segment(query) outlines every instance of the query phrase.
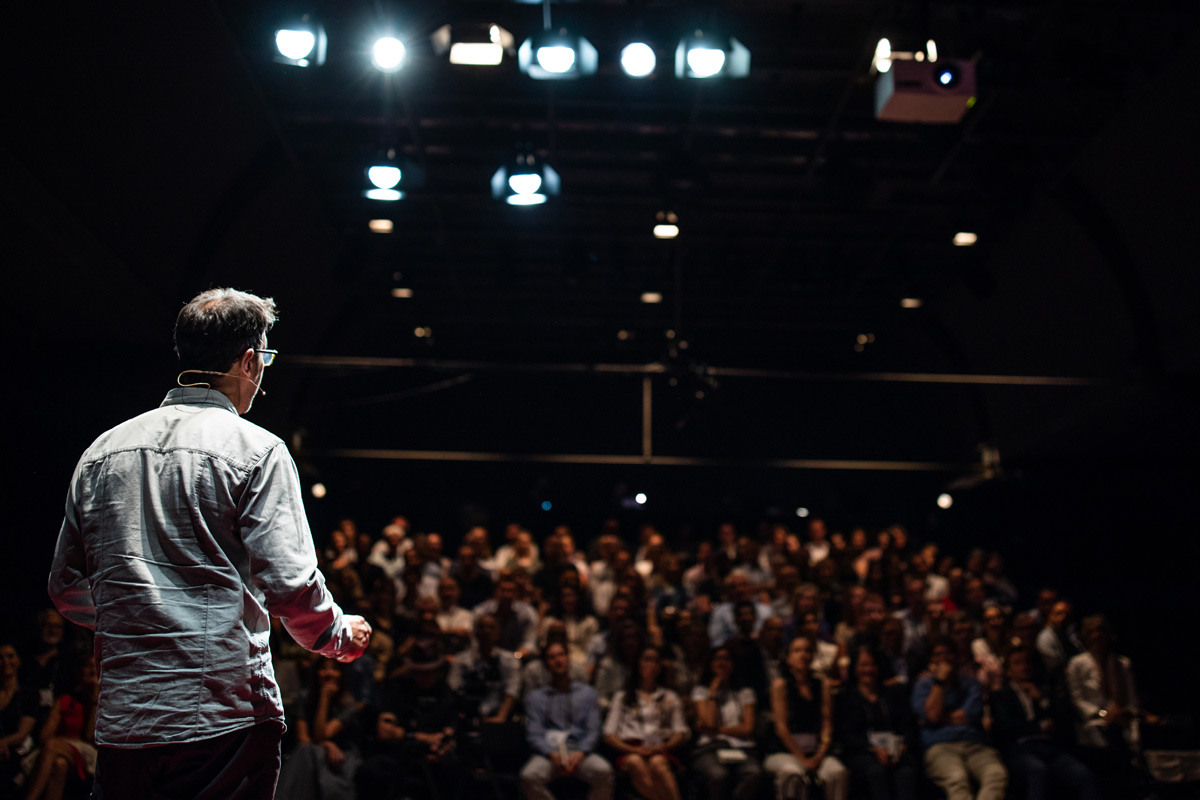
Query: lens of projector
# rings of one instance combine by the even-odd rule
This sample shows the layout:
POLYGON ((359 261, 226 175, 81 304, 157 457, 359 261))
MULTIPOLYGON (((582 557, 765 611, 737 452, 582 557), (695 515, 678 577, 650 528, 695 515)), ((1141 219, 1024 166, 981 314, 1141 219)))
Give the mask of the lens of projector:
POLYGON ((938 65, 933 72, 935 82, 940 86, 944 88, 952 88, 958 84, 961 79, 961 75, 957 67, 938 65))

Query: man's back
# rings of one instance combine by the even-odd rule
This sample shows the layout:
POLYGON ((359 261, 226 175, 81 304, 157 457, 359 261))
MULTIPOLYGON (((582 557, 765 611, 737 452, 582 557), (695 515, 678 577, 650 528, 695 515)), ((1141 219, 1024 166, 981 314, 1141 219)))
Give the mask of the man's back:
POLYGON ((102 435, 81 457, 70 491, 49 591, 70 619, 96 628, 96 653, 102 677, 102 702, 97 722, 97 742, 116 747, 189 741, 215 736, 283 715, 270 659, 268 610, 287 618, 291 609, 317 611, 291 633, 310 647, 341 617, 323 587, 302 505, 294 465, 278 437, 239 417, 232 403, 221 393, 202 388, 174 389, 161 407, 130 420, 102 435))

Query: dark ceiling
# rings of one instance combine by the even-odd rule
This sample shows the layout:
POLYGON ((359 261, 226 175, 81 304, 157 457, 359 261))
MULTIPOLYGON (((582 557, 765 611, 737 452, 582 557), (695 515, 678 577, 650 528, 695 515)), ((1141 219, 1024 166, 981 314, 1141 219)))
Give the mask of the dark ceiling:
MULTIPOLYGON (((513 3, 134 3, 25 7, 15 17, 1 152, 9 271, 18 289, 5 295, 9 334, 36 353, 70 345, 84 361, 71 378, 111 380, 114 358, 158 395, 170 370, 167 335, 179 304, 208 285, 233 285, 277 297, 284 315, 271 340, 283 352, 257 418, 316 460, 340 454, 447 458, 445 451, 573 455, 635 461, 644 455, 785 466, 960 470, 986 442, 1011 460, 1107 448, 1138 458, 1171 458, 1192 438, 1198 337, 1196 260, 1191 248, 1197 216, 1198 3, 1107 0, 911 3, 868 0, 698 2, 555 2, 553 22, 585 32, 600 51, 600 74, 574 82, 533 82, 512 61, 487 69, 452 66, 432 52, 427 35, 445 22, 498 22, 521 39, 542 26, 542 8, 513 3), (958 125, 901 124, 874 120, 869 59, 880 35, 923 41, 928 33, 943 54, 976 61, 979 102, 958 125), (639 31, 668 59, 680 32, 723 27, 751 50, 751 75, 740 81, 628 80, 614 65, 617 47, 639 31), (542 208, 498 206, 487 193, 491 173, 524 142, 562 174, 562 198, 542 208), (326 21, 329 63, 307 71, 271 62, 273 26, 293 13, 311 10, 326 21), (361 197, 365 163, 390 146, 425 169, 426 185, 387 210, 361 197), (370 32, 387 21, 409 41, 409 63, 391 78, 372 70, 363 53, 370 32), (670 243, 650 236, 656 211, 677 211, 683 233, 670 243), (391 235, 371 234, 366 222, 382 215, 395 221, 391 235), (953 247, 954 232, 978 232, 976 247, 953 247), (640 303, 644 290, 663 292, 661 305, 640 303)), ((121 416, 83 422, 94 434, 121 416)))

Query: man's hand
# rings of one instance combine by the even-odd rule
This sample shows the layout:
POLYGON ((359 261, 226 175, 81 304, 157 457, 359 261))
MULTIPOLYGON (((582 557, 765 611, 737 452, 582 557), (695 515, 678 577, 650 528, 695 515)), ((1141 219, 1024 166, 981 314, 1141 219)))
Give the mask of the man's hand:
POLYGON ((345 762, 345 754, 332 740, 325 740, 322 745, 326 753, 327 762, 333 771, 339 771, 345 762))
POLYGON ((352 647, 338 657, 338 661, 345 663, 353 661, 360 657, 369 645, 372 628, 363 617, 355 615, 347 615, 343 617, 349 626, 352 633, 352 647))
POLYGON ((565 774, 573 775, 578 768, 584 757, 584 753, 580 751, 574 751, 569 754, 567 760, 563 765, 565 774))
POLYGON ((962 709, 956 709, 949 714, 949 722, 951 725, 964 726, 968 724, 968 718, 966 712, 962 709))

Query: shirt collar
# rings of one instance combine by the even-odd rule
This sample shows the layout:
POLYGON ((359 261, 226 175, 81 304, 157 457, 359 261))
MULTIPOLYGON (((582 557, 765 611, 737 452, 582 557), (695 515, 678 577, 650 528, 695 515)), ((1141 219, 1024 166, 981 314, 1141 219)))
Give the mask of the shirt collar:
POLYGON ((207 387, 206 386, 171 388, 159 407, 164 407, 176 405, 207 405, 223 408, 237 415, 237 410, 228 396, 221 392, 207 387))

